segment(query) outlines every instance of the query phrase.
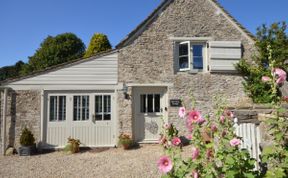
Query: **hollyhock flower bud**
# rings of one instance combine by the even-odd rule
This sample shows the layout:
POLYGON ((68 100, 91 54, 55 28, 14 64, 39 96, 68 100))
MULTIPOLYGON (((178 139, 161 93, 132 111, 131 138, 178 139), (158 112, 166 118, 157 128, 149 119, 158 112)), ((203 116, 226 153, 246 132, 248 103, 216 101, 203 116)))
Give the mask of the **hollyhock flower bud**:
POLYGON ((213 124, 211 127, 211 130, 212 132, 216 132, 217 130, 217 126, 213 124))
POLYGON ((180 118, 184 118, 186 114, 186 110, 185 107, 180 107, 179 110, 178 114, 180 118))
POLYGON ((200 150, 197 148, 193 147, 192 150, 192 160, 196 160, 199 156, 200 154, 200 150))
POLYGON ((166 122, 163 126, 163 128, 167 130, 171 128, 172 125, 167 123, 166 122))
POLYGON ((223 123, 225 122, 225 116, 221 115, 223 116, 220 116, 220 122, 223 123))
POLYGON ((195 178, 199 178, 199 175, 197 170, 193 170, 195 171, 192 171, 192 177, 195 178))
POLYGON ((236 138, 234 138, 230 141, 230 145, 234 147, 240 145, 241 144, 241 140, 236 138))
POLYGON ((282 99, 283 101, 288 102, 288 96, 283 96, 282 99))
POLYGON ((167 173, 171 171, 173 167, 171 159, 167 156, 164 156, 160 157, 160 158, 157 163, 158 167, 159 170, 164 173, 167 173))
POLYGON ((225 137, 227 133, 225 130, 222 132, 222 137, 225 137))
POLYGON ((267 76, 262 76, 262 82, 266 82, 271 81, 271 78, 267 76))
POLYGON ((206 157, 209 159, 213 157, 213 153, 212 149, 208 149, 206 152, 206 157))
POLYGON ((191 136, 190 134, 186 136, 187 141, 188 140, 192 140, 192 134, 191 136))

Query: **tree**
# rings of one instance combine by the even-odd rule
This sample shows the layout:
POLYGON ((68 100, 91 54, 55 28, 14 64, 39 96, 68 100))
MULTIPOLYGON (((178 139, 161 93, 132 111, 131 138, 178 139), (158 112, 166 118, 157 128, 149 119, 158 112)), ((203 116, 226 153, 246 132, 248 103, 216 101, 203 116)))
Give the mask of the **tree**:
POLYGON ((68 61, 83 57, 83 55, 85 51, 85 46, 81 39, 76 36, 75 34, 71 33, 64 33, 56 36, 55 37, 49 36, 41 43, 40 48, 36 51, 34 55, 30 57, 29 58, 28 66, 26 65, 21 73, 25 75, 25 74, 30 73, 34 71, 38 71, 44 69, 48 67, 67 62, 68 61))
POLYGON ((0 81, 7 80, 5 79, 11 78, 15 78, 19 76, 20 76, 20 72, 22 69, 24 65, 24 62, 22 61, 18 61, 15 65, 11 66, 7 66, 0 68, 0 81))
POLYGON ((92 37, 90 41, 90 43, 86 52, 84 56, 85 58, 90 57, 99 53, 102 52, 109 50, 112 48, 107 36, 103 34, 99 33, 95 33, 92 37))
MULTIPOLYGON (((280 23, 275 23, 268 27, 265 25, 263 25, 257 29, 257 40, 255 45, 257 49, 257 55, 255 55, 253 61, 255 65, 251 65, 247 60, 241 60, 237 67, 238 69, 245 77, 244 87, 248 95, 252 98, 253 102, 258 103, 271 103, 276 98, 270 97, 274 95, 272 95, 271 91, 271 86, 266 83, 262 81, 262 76, 269 76, 271 72, 271 68, 270 64, 273 63, 273 68, 281 68, 287 72, 288 68, 287 62, 288 58, 288 42, 287 27, 285 22, 280 23)), ((281 96, 281 92, 278 90, 277 96, 281 96)))

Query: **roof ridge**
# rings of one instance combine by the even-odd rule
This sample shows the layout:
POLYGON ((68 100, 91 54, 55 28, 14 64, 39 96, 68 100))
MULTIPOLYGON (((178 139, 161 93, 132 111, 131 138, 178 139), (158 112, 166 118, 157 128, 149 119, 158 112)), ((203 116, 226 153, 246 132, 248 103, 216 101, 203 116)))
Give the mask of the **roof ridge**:
MULTIPOLYGON (((167 6, 171 4, 174 0, 163 0, 157 8, 144 20, 122 40, 116 46, 117 50, 118 49, 122 47, 132 38, 137 38, 133 35, 136 35, 137 37, 137 32, 143 28, 151 22, 154 18, 159 17, 154 15, 157 15, 158 11, 162 10, 163 11, 167 6)), ((242 25, 227 11, 225 9, 218 1, 219 0, 207 0, 209 1, 213 3, 214 3, 214 5, 221 9, 228 17, 231 21, 235 23, 235 25, 241 29, 244 33, 245 34, 253 40, 251 41, 255 41, 256 39, 257 38, 242 25)))

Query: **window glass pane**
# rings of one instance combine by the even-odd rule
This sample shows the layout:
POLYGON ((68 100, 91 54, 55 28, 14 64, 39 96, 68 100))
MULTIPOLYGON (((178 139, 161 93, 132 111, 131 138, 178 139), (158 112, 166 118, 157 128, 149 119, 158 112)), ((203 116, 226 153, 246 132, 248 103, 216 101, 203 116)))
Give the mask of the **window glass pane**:
POLYGON ((110 113, 111 111, 111 96, 109 95, 105 95, 104 98, 104 112, 107 113, 107 112, 110 113))
POLYGON ((103 98, 102 100, 102 95, 99 95, 95 96, 95 115, 96 113, 95 117, 97 118, 95 118, 97 121, 102 120, 102 114, 103 116, 102 109, 102 102, 103 98))
POLYGON ((111 96, 109 95, 104 95, 104 120, 111 120, 111 96))
POLYGON ((179 57, 179 68, 182 69, 188 68, 189 64, 188 65, 189 61, 188 57, 179 57))
POLYGON ((95 112, 98 113, 102 113, 102 96, 95 96, 95 112))
POLYGON ((89 96, 82 96, 82 120, 89 120, 89 96))
POLYGON ((146 113, 146 95, 140 95, 140 109, 141 113, 146 113))
POLYGON ((80 120, 81 108, 81 96, 74 96, 73 99, 73 103, 74 101, 73 106, 73 120, 76 121, 80 120))
POLYGON ((193 68, 196 69, 203 69, 203 46, 201 45, 193 45, 193 68))
POLYGON ((66 120, 66 96, 59 96, 59 101, 58 105, 59 109, 58 118, 59 121, 63 121, 66 120))
POLYGON ((52 121, 57 121, 57 96, 50 96, 50 115, 49 120, 52 121))
POLYGON ((179 56, 188 55, 188 43, 184 43, 186 44, 179 44, 179 56))
POLYGON ((96 114, 95 116, 95 120, 100 121, 102 120, 102 114, 96 114))
POLYGON ((148 99, 147 97, 148 103, 147 102, 148 105, 148 113, 154 112, 153 111, 153 94, 151 94, 147 95, 148 99))
POLYGON ((111 120, 111 114, 104 114, 104 120, 111 120))
POLYGON ((160 94, 155 94, 154 97, 154 112, 160 112, 160 94))

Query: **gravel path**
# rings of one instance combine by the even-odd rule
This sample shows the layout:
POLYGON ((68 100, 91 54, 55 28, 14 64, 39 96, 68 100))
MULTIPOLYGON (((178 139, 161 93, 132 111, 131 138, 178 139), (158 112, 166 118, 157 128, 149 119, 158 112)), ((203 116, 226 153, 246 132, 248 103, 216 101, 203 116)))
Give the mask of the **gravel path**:
POLYGON ((163 152, 162 148, 158 145, 145 145, 138 149, 124 151, 123 149, 119 148, 117 149, 113 148, 100 152, 89 151, 72 155, 68 155, 62 152, 56 152, 28 157, 21 157, 17 155, 6 157, 0 156, 0 178, 14 178, 30 177, 36 178, 40 177, 47 178, 75 178, 97 177, 102 178, 147 178, 160 177, 160 174, 157 169, 156 163, 163 152))

